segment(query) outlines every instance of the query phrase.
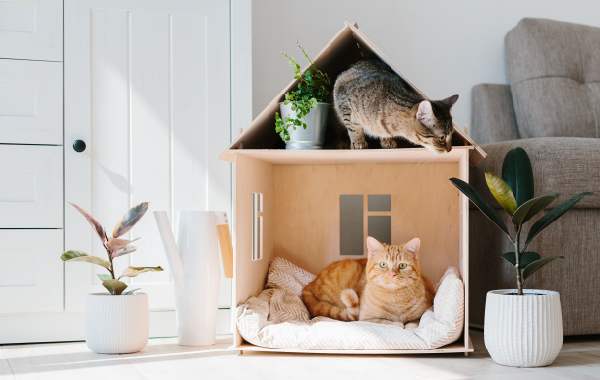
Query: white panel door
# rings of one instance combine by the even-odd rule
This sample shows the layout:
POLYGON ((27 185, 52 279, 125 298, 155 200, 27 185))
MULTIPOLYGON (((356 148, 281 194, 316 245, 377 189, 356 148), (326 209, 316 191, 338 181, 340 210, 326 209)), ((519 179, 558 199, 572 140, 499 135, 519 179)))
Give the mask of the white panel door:
POLYGON ((62 97, 63 93, 62 66, 61 62, 43 62, 19 60, 0 60, 0 141, 4 143, 25 144, 39 144, 62 145, 63 116, 62 97))
MULTIPOLYGON (((205 209, 230 211, 230 168, 217 157, 229 143, 229 2, 221 0, 65 0, 65 201, 76 203, 89 210, 109 229, 129 207, 143 201, 150 201, 150 210, 167 210, 172 217, 180 209, 205 209), (75 139, 84 140, 88 148, 79 154, 70 148, 75 139)), ((162 265, 167 271, 142 275, 132 280, 132 287, 144 289, 150 296, 151 309, 158 311, 174 309, 173 290, 168 266, 153 216, 149 213, 132 231, 131 237, 141 237, 136 253, 116 259, 116 266, 139 265, 162 265)), ((100 289, 95 268, 75 263, 65 267, 67 311, 83 309, 85 293, 100 289)), ((100 257, 105 254, 100 242, 80 215, 67 205, 65 211, 65 248, 88 251, 100 257)), ((229 284, 224 280, 222 306, 229 306, 229 284)))
POLYGON ((17 229, 0 229, 0 261, 11 265, 0 265, 0 316, 5 317, 7 313, 40 312, 58 312, 63 310, 63 265, 59 258, 63 244, 63 229, 41 229, 37 230, 17 229))
MULTIPOLYGON (((63 228, 63 169, 62 160, 63 150, 62 146, 48 146, 14 145, 0 144, 0 177, 2 181, 0 187, 0 228, 63 228)), ((10 266, 11 260, 5 264, 10 266)))
POLYGON ((37 60, 62 61, 62 0, 0 0, 0 58, 28 59, 37 60))

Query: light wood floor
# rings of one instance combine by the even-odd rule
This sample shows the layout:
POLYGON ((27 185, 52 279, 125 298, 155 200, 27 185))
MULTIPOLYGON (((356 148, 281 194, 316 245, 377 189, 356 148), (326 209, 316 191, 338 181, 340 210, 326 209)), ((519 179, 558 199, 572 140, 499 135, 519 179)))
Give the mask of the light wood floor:
POLYGON ((476 352, 467 358, 461 355, 437 356, 340 356, 245 353, 242 357, 226 349, 230 341, 226 338, 221 339, 218 345, 203 349, 178 347, 173 339, 154 339, 142 353, 126 355, 100 355, 90 352, 82 342, 70 343, 0 346, 0 379, 120 380, 153 379, 199 380, 210 379, 261 380, 326 379, 397 380, 420 379, 436 380, 447 379, 504 379, 509 380, 600 379, 600 337, 571 340, 566 341, 561 354, 553 366, 533 369, 522 369, 499 366, 493 363, 485 351, 481 332, 472 331, 476 352))

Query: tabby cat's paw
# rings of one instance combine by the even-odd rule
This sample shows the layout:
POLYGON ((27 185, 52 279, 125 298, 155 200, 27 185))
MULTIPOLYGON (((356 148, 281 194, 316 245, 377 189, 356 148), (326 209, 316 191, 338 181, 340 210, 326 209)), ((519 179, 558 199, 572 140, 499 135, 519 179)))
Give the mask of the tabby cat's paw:
POLYGON ((368 149, 368 145, 366 141, 367 140, 361 140, 357 141, 353 141, 351 144, 351 149, 368 149))
POLYGON ((383 138, 380 140, 381 146, 382 148, 387 149, 394 149, 398 148, 398 142, 393 138, 383 138))

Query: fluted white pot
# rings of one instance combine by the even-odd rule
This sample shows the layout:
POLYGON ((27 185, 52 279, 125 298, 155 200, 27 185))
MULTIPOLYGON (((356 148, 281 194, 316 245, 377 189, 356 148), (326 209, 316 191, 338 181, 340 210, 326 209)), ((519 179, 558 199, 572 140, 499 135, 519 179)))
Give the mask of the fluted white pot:
POLYGON ((536 367, 550 365, 557 357, 562 347, 563 339, 562 313, 559 293, 554 291, 531 289, 524 289, 524 295, 516 295, 516 289, 505 289, 489 291, 486 298, 484 333, 485 345, 490 355, 495 362, 502 365, 517 367, 536 367))
POLYGON ((98 294, 88 294, 86 303, 85 324, 86 343, 91 350, 98 353, 113 354, 119 354, 137 352, 143 349, 148 341, 149 320, 148 298, 146 294, 140 293, 129 295, 113 295, 96 293, 98 294))

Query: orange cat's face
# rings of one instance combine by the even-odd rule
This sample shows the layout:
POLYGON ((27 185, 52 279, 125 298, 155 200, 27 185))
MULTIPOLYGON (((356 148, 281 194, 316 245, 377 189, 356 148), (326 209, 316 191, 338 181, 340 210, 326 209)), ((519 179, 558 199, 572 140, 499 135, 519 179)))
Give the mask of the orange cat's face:
POLYGON ((368 260, 366 268, 366 278, 368 283, 373 283, 379 286, 391 289, 396 289, 408 286, 421 278, 420 268, 417 256, 420 246, 420 238, 414 238, 403 245, 392 245, 382 244, 372 237, 368 237, 367 241, 368 255, 368 260))

